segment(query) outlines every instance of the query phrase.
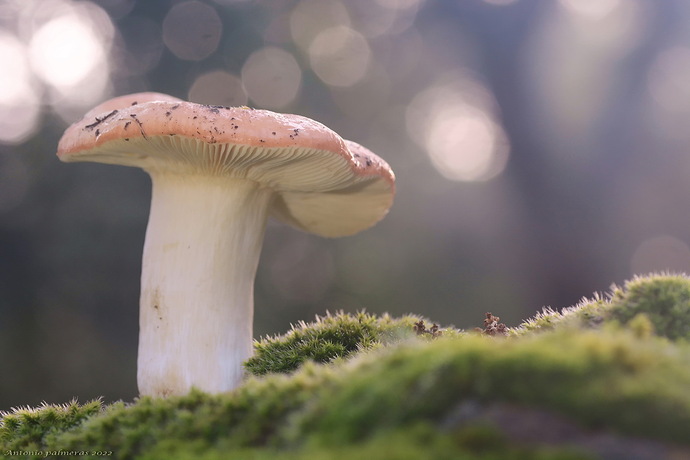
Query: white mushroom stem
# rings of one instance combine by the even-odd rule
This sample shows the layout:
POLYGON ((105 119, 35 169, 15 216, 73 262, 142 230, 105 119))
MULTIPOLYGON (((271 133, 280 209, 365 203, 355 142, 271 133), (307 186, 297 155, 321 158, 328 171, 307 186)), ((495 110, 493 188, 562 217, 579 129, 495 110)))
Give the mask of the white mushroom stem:
POLYGON ((143 255, 138 366, 138 384, 141 395, 162 396, 185 394, 193 387, 214 393, 231 390, 242 380, 242 364, 252 353, 253 303, 253 286, 264 234, 268 209, 273 193, 255 182, 227 178, 152 172, 152 202, 143 255))

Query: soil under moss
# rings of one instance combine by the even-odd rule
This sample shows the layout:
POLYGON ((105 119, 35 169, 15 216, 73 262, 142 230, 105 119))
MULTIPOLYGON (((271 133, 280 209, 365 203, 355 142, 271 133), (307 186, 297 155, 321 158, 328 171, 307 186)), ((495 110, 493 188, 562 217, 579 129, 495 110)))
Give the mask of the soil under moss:
POLYGON ((0 454, 12 458, 44 458, 52 452, 55 458, 73 458, 220 459, 341 459, 362 458, 389 459, 551 459, 616 458, 645 459, 690 458, 690 346, 687 342, 690 320, 690 280, 681 276, 657 276, 635 279, 605 297, 600 296, 560 313, 546 311, 505 335, 488 334, 489 326, 482 331, 463 332, 448 328, 431 333, 431 322, 412 316, 396 319, 363 314, 326 316, 311 324, 302 324, 286 334, 257 342, 255 357, 246 364, 252 375, 237 391, 219 396, 195 392, 183 397, 164 399, 141 398, 134 402, 105 405, 100 402, 16 409, 4 414, 0 422, 0 454))

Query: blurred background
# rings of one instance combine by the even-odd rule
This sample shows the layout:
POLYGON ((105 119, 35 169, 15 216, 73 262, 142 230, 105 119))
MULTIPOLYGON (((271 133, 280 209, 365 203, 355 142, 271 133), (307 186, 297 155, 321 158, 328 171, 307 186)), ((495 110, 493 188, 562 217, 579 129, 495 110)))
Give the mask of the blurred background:
POLYGON ((564 308, 641 272, 690 270, 690 2, 638 0, 161 0, 0 0, 0 408, 103 396, 106 401, 135 398, 140 263, 150 197, 149 177, 140 170, 95 164, 61 164, 54 155, 61 132, 93 106, 112 96, 150 90, 213 105, 245 105, 312 117, 384 157, 397 173, 398 193, 390 214, 374 228, 352 237, 335 240, 319 239, 273 222, 269 225, 256 281, 255 336, 285 332, 293 323, 335 310, 421 314, 441 324, 469 328, 481 325, 484 312, 491 311, 512 327, 544 306, 564 308))

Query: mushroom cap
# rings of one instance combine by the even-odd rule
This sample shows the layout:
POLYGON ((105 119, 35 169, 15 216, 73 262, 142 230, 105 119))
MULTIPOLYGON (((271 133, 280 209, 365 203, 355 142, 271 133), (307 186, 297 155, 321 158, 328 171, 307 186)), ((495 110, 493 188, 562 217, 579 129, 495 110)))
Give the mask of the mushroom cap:
POLYGON ((187 102, 161 93, 139 93, 111 99, 94 108, 67 129, 59 142, 57 156, 64 162, 87 161, 140 167, 150 174, 181 174, 215 176, 251 180, 275 191, 276 196, 270 211, 273 216, 300 229, 323 236, 334 237, 350 235, 372 226, 385 216, 392 203, 395 191, 395 177, 388 164, 369 150, 354 142, 345 140, 324 125, 305 117, 243 107, 210 106, 187 102))

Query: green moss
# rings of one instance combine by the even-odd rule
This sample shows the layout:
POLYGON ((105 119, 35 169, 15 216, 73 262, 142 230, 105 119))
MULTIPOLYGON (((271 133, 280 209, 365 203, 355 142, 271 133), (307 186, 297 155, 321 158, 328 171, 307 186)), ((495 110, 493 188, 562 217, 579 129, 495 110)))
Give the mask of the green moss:
MULTIPOLYGON (((312 323, 300 323, 286 334, 274 337, 265 338, 255 343, 255 354, 245 363, 245 367, 252 375, 262 375, 275 372, 291 372, 307 361, 313 361, 319 363, 328 363, 340 358, 346 358, 358 352, 395 343, 416 337, 414 325, 424 319, 410 315, 394 319, 387 315, 379 317, 362 312, 353 315, 341 313, 319 317, 312 323)), ((448 328, 446 335, 456 332, 448 328)))
POLYGON ((614 286, 609 294, 604 297, 598 295, 591 299, 585 299, 577 305, 557 312, 547 308, 511 331, 512 335, 522 335, 541 331, 566 328, 585 329, 600 328, 608 325, 621 326, 628 328, 637 328, 641 333, 639 319, 642 315, 647 318, 651 326, 646 333, 653 333, 674 340, 690 340, 690 279, 682 275, 657 274, 644 277, 638 277, 625 283, 622 287, 614 286), (637 317, 638 322, 630 322, 637 317))
POLYGON ((438 337, 424 333, 416 316, 395 319, 364 314, 327 316, 310 325, 301 324, 285 335, 257 342, 257 357, 246 366, 256 375, 231 394, 210 395, 195 391, 186 396, 166 399, 142 398, 130 404, 118 403, 105 407, 99 402, 14 410, 0 420, 0 452, 35 450, 86 451, 96 449, 113 452, 111 458, 180 459, 329 459, 362 458, 573 459, 600 453, 591 433, 605 433, 630 453, 639 439, 655 441, 653 449, 666 449, 675 444, 683 455, 690 454, 690 342, 686 342, 688 279, 681 277, 657 276, 631 281, 605 299, 597 297, 561 313, 547 311, 504 337, 462 333, 448 328, 438 337), (565 434, 549 435, 550 426, 566 426, 565 434))
POLYGON ((616 288, 611 295, 610 306, 610 318, 617 320, 624 324, 628 323, 639 314, 643 314, 648 318, 657 334, 673 340, 682 339, 686 340, 690 339, 690 279, 684 276, 662 275, 656 275, 649 277, 638 277, 624 284, 624 288, 616 288))
MULTIPOLYGON (((184 397, 165 399, 142 398, 132 405, 116 404, 78 424, 50 428, 50 435, 14 439, 12 433, 2 439, 17 449, 30 447, 51 450, 111 450, 116 458, 161 458, 187 445, 196 452, 255 452, 257 458, 280 449, 288 459, 310 453, 343 452, 361 445, 364 453, 383 447, 385 439, 395 438, 423 424, 439 436, 430 443, 454 443, 454 453, 475 453, 473 458, 494 458, 491 450, 476 452, 482 437, 468 435, 487 421, 457 416, 458 410, 470 402, 489 412, 496 404, 509 404, 520 411, 536 408, 566 417, 572 424, 585 430, 604 429, 625 436, 639 436, 688 446, 690 427, 690 348, 653 337, 644 340, 627 331, 585 331, 577 334, 557 331, 518 339, 498 339, 475 334, 429 341, 414 341, 368 353, 334 366, 307 364, 289 376, 277 374, 251 379, 233 394, 211 395, 196 392, 184 397)), ((517 444, 500 441, 499 435, 495 452, 512 452, 517 444)), ((525 446, 526 452, 535 453, 539 443, 525 446)), ((406 447, 413 453, 418 447, 416 442, 406 447)), ((489 424, 487 429, 501 431, 502 427, 489 424)), ((567 440, 558 449, 571 448, 567 440)), ((571 455, 566 449, 557 455, 571 455)), ((539 436, 541 428, 531 435, 539 436)))
POLYGON ((610 302, 597 294, 591 299, 584 299, 575 306, 565 308, 559 312, 547 307, 533 317, 526 320, 516 328, 510 329, 510 335, 517 336, 523 335, 535 332, 541 332, 557 329, 589 329, 598 328, 603 324, 607 317, 610 306, 610 302))
POLYGON ((0 444, 2 451, 19 449, 34 450, 46 445, 46 440, 56 433, 60 433, 75 427, 88 418, 100 413, 103 407, 100 400, 95 400, 82 405, 75 400, 63 405, 50 405, 45 403, 37 408, 22 407, 13 409, 7 412, 0 412, 0 444))
POLYGON ((148 460, 184 460, 188 459, 211 460, 348 460, 357 459, 396 460, 418 460, 422 459, 447 460, 585 460, 594 458, 574 448, 562 448, 538 446, 518 446, 510 443, 495 429, 484 426, 465 429, 452 433, 441 433, 430 424, 419 424, 407 429, 375 436, 364 442, 336 447, 310 446, 296 449, 256 448, 236 448, 221 444, 208 449, 201 449, 197 446, 180 442, 158 447, 140 458, 148 460))
POLYGON ((356 372, 348 372, 347 382, 313 404, 303 413, 299 433, 307 433, 327 443, 349 443, 366 438, 369 433, 394 427, 417 420, 444 420, 451 409, 472 398, 484 403, 503 401, 557 411, 589 427, 605 426, 631 434, 649 436, 676 442, 688 442, 687 434, 690 430, 690 396, 685 393, 690 384, 689 351, 686 347, 673 347, 671 352, 667 343, 658 339, 642 341, 630 333, 583 332, 544 334, 519 340, 496 340, 474 336, 451 340, 441 340, 421 346, 399 347, 384 357, 378 355, 363 359, 356 372), (649 420, 659 421, 661 416, 665 421, 650 427, 649 420))

